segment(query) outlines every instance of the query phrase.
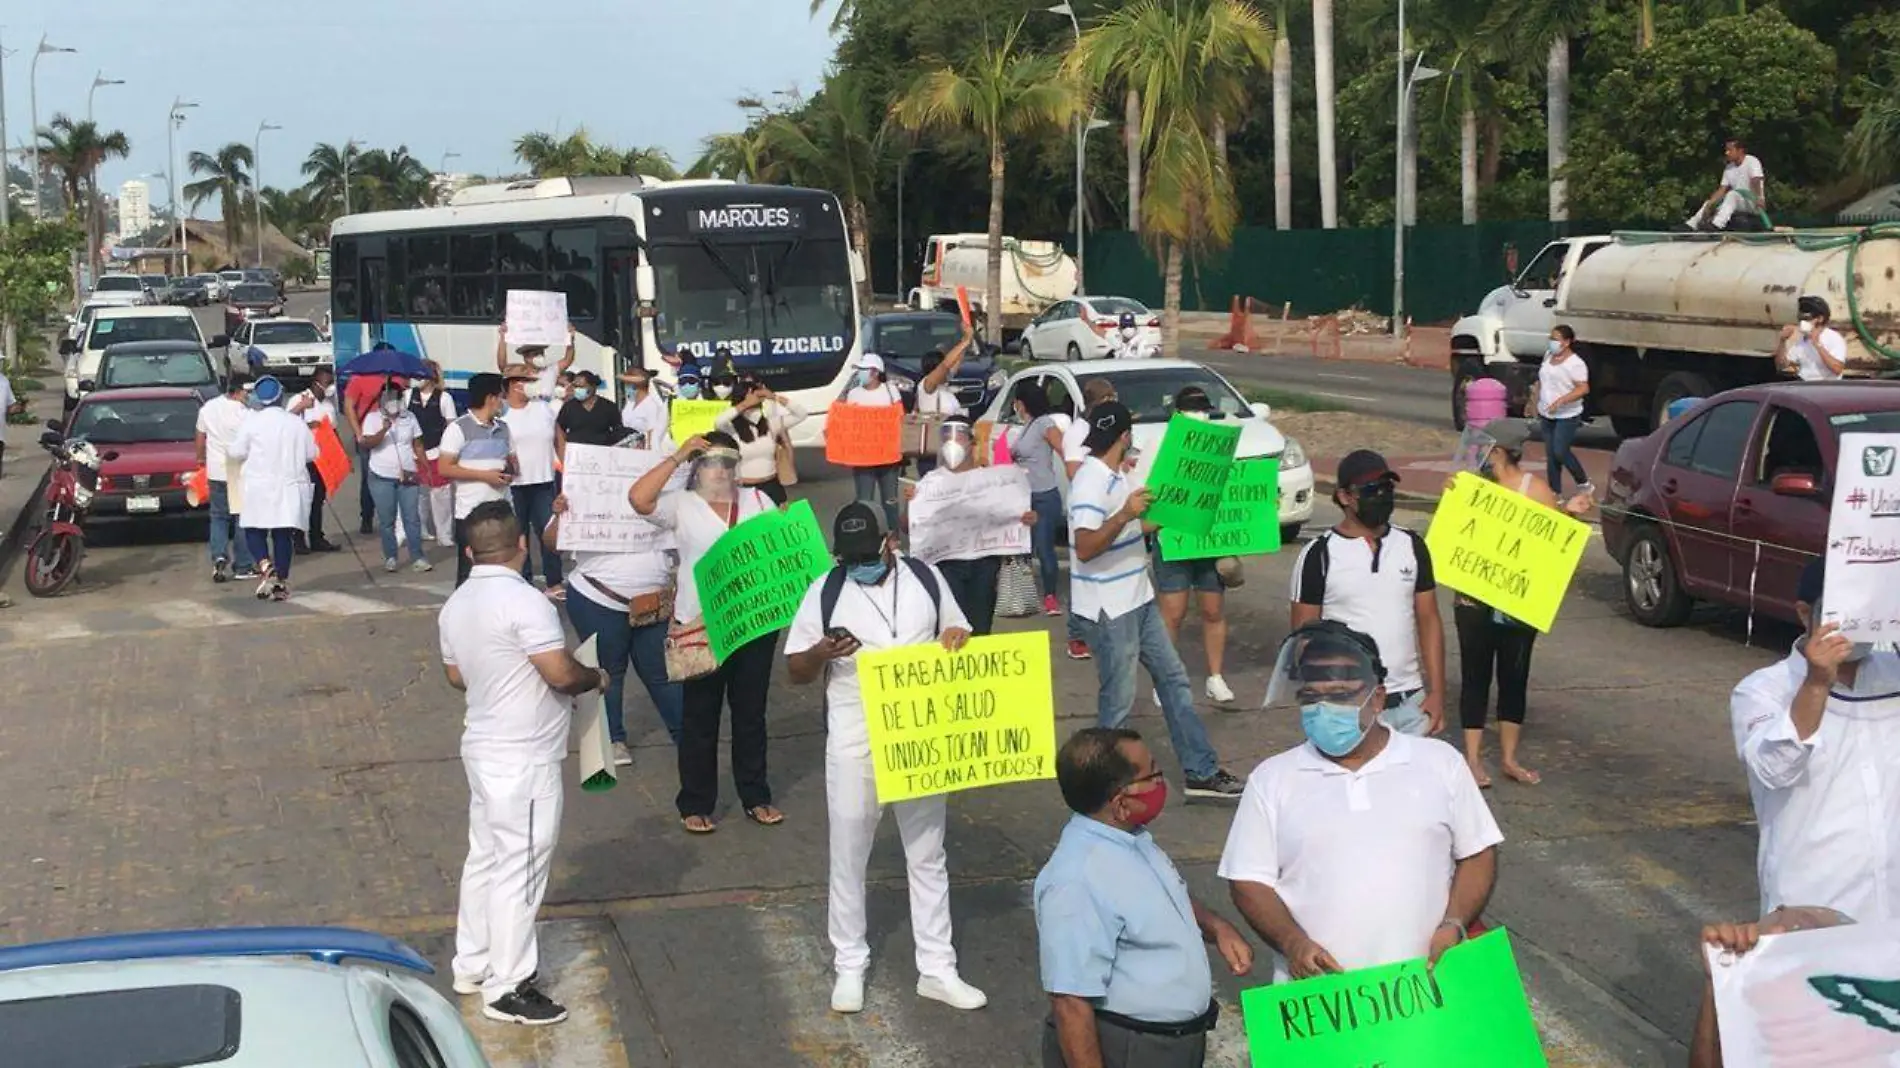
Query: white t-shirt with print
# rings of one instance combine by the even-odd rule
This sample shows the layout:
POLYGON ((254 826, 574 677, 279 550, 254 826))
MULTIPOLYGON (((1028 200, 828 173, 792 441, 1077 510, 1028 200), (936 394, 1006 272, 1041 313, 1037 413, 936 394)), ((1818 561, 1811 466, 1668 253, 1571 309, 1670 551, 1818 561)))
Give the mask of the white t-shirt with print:
POLYGON ((1832 327, 1824 327, 1809 337, 1797 336, 1789 347, 1789 354, 1796 367, 1798 377, 1804 381, 1832 381, 1842 379, 1842 375, 1828 367, 1820 354, 1824 351, 1836 361, 1846 363, 1847 347, 1844 336, 1832 327))
POLYGON ((400 411, 391 426, 388 417, 379 409, 373 411, 363 420, 364 437, 373 437, 389 424, 389 431, 371 451, 368 461, 369 472, 386 479, 398 480, 405 474, 413 476, 416 472, 414 444, 421 435, 421 428, 415 416, 405 408, 400 411))
MULTIPOLYGON (((226 449, 249 412, 248 407, 241 401, 221 395, 204 403, 199 410, 195 429, 206 436, 206 470, 208 481, 227 481, 227 464, 226 449)), ((5 390, 4 377, 0 375, 0 392, 5 390)))
POLYGON ((1583 414, 1584 404, 1580 397, 1553 410, 1552 404, 1578 386, 1587 384, 1589 377, 1587 365, 1574 351, 1559 363, 1546 356, 1538 371, 1539 391, 1538 410, 1545 418, 1558 419, 1574 418, 1583 414))
POLYGON ((501 417, 508 425, 518 465, 515 485, 533 485, 553 482, 555 478, 555 456, 557 416, 553 406, 540 400, 531 400, 519 408, 504 405, 501 417))

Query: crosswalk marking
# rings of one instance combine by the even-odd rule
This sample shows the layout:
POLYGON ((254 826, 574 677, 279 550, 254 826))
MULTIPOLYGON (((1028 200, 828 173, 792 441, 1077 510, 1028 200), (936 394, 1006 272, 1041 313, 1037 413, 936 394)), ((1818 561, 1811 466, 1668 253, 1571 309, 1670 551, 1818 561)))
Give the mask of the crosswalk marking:
POLYGON ((178 602, 161 602, 145 606, 142 610, 168 626, 179 628, 196 628, 234 625, 246 622, 245 617, 223 608, 200 602, 182 601, 178 602))
POLYGON ((306 608, 325 615, 348 616, 386 612, 392 609, 387 603, 337 591, 319 590, 293 594, 293 599, 306 608))

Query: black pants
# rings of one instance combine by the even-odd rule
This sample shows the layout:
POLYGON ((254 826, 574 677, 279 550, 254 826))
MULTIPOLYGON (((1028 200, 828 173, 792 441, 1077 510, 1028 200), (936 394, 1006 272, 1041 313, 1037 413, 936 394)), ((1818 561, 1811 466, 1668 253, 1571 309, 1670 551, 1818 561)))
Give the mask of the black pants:
POLYGON ((374 526, 375 511, 367 476, 369 456, 372 450, 359 445, 358 450, 359 463, 357 467, 359 479, 360 532, 365 533, 371 532, 374 526))
POLYGON ((1485 724, 1494 669, 1499 692, 1497 710, 1499 720, 1522 725, 1525 717, 1532 652, 1537 633, 1533 628, 1495 621, 1491 607, 1458 603, 1453 608, 1460 649, 1461 673, 1460 715, 1464 729, 1481 730, 1485 724))
POLYGON ((777 632, 759 638, 733 651, 712 675, 683 684, 683 719, 677 752, 680 787, 675 803, 681 816, 712 816, 718 799, 718 746, 723 707, 731 708, 731 759, 734 782, 742 806, 749 809, 773 803, 767 776, 767 743, 766 710, 768 692, 776 651, 777 632))
MULTIPOLYGON (((1202 1068, 1205 1062, 1207 1035, 1203 1033, 1181 1036, 1167 1036, 1139 1033, 1097 1019, 1097 1035, 1104 1068, 1202 1068)), ((1054 1019, 1047 1019, 1043 1028, 1041 1068, 1069 1068, 1060 1047, 1054 1019)))
POLYGON ((456 569, 455 585, 459 588, 469 577, 473 563, 466 552, 465 519, 454 519, 453 524, 453 535, 456 569))
POLYGON ((322 519, 324 507, 327 500, 327 489, 324 481, 315 464, 309 464, 308 471, 313 489, 306 533, 307 543, 312 547, 325 541, 322 519))
POLYGON ((997 597, 998 582, 1002 558, 992 556, 969 560, 947 560, 938 565, 957 603, 969 621, 973 635, 982 636, 991 634, 997 597))
POLYGON ((761 482, 749 484, 747 488, 756 489, 777 505, 782 508, 787 504, 789 498, 786 487, 776 478, 761 482))

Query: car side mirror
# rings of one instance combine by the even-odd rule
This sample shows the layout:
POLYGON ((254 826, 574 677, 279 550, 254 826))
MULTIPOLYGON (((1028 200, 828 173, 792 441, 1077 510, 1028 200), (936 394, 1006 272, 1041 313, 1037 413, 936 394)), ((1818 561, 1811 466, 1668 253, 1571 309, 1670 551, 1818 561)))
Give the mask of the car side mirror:
POLYGON ((223 347, 229 348, 231 341, 229 336, 225 334, 218 334, 213 336, 208 347, 218 348, 223 347))
POLYGON ((1817 498, 1821 495, 1819 481, 1813 473, 1801 471, 1789 471, 1776 474, 1771 478, 1770 491, 1779 496, 1817 498))
POLYGON ((50 447, 59 445, 63 440, 63 434, 57 429, 49 429, 40 437, 40 445, 50 447))
POLYGON ((1250 408, 1255 415, 1262 420, 1266 421, 1270 419, 1271 409, 1267 403, 1258 401, 1250 403, 1250 408))
POLYGON ((92 380, 81 380, 78 384, 78 388, 83 391, 91 391, 96 389, 96 383, 92 380))
POLYGON ((44 424, 47 430, 56 433, 63 433, 63 424, 57 420, 47 420, 44 424))
POLYGON ((1542 302, 1544 307, 1549 308, 1553 308, 1557 305, 1557 300, 1554 296, 1546 299, 1542 302))

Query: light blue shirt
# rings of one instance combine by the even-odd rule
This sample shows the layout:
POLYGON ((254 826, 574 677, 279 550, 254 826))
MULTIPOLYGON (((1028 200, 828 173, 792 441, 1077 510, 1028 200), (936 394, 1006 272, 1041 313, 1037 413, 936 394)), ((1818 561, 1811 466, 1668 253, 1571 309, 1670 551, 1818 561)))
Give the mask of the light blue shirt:
POLYGON ((1213 996, 1207 952, 1184 881, 1146 829, 1129 833, 1077 814, 1070 819, 1051 858, 1036 879, 1035 896, 1042 983, 1046 992, 1086 998, 1097 1008, 1148 1022, 1175 1024, 1204 1014, 1213 996))

